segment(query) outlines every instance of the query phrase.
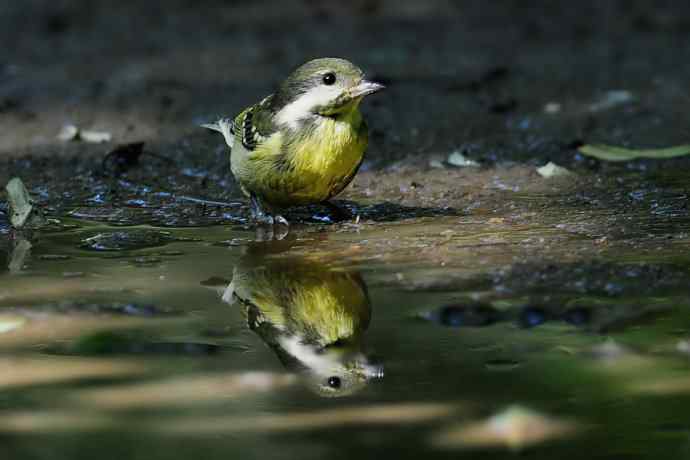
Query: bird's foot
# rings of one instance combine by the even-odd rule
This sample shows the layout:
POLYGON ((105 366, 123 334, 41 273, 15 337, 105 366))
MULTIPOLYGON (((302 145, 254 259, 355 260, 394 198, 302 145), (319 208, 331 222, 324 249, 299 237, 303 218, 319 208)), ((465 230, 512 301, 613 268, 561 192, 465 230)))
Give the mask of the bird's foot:
POLYGON ((253 215, 253 218, 257 224, 267 226, 273 226, 275 222, 275 220, 273 216, 269 214, 262 212, 261 213, 257 213, 253 215))
POLYGON ((256 231, 256 241, 260 242, 273 241, 280 241, 286 238, 289 233, 289 227, 282 225, 271 225, 269 226, 257 226, 256 231))
POLYGON ((257 226, 257 241, 283 240, 289 234, 289 223, 286 218, 281 215, 273 215, 263 212, 254 214, 254 219, 258 225, 257 226))
POLYGON ((287 219, 280 215, 274 215, 270 212, 270 208, 259 199, 255 194, 251 194, 250 198, 251 202, 251 211, 253 219, 259 224, 270 226, 277 225, 282 225, 289 227, 287 219))
POLYGON ((281 215, 273 215, 266 213, 261 213, 253 216, 257 224, 267 226, 279 226, 290 227, 289 221, 281 215))
POLYGON ((287 227, 289 227, 289 223, 286 218, 281 215, 278 215, 274 216, 274 224, 277 225, 281 225, 287 227))
POLYGON ((252 217, 257 224, 257 241, 261 241, 282 240, 289 234, 289 223, 286 218, 279 214, 274 215, 266 210, 269 208, 263 206, 259 199, 255 195, 251 195, 251 205, 252 217))

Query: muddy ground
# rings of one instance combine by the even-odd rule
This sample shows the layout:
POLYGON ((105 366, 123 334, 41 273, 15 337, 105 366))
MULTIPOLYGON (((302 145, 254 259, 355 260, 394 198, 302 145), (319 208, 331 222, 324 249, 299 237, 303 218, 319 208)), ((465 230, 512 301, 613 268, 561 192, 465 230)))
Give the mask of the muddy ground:
MULTIPOLYGON (((153 173, 207 176, 206 184, 224 191, 232 188, 220 139, 195 127, 199 122, 234 113, 268 93, 296 65, 312 57, 332 55, 350 58, 390 89, 370 101, 365 108, 373 132, 365 172, 397 171, 406 165, 427 168, 429 158, 444 158, 456 148, 491 168, 501 165, 533 166, 552 160, 585 174, 592 172, 608 177, 626 170, 680 169, 687 161, 627 164, 613 170, 583 158, 574 150, 579 143, 599 141, 628 146, 668 146, 686 141, 690 41, 687 34, 690 7, 674 2, 651 7, 648 2, 586 2, 575 5, 539 1, 526 8, 521 2, 501 1, 486 5, 460 1, 411 2, 359 1, 340 6, 311 2, 253 2, 175 1, 167 3, 59 1, 32 1, 3 5, 0 15, 3 48, 0 55, 0 154, 6 162, 0 173, 0 183, 12 174, 22 173, 34 187, 49 177, 71 176, 75 167, 88 171, 112 146, 57 142, 55 135, 68 123, 112 133, 114 144, 146 140, 147 149, 170 160, 153 173), (612 91, 629 91, 629 99, 606 105, 612 91), (78 158, 62 173, 58 171, 68 158, 78 158)), ((428 178, 440 177, 439 192, 460 193, 466 180, 463 172, 445 183, 448 171, 430 171, 428 178)), ((462 200, 447 200, 462 208, 462 200)))

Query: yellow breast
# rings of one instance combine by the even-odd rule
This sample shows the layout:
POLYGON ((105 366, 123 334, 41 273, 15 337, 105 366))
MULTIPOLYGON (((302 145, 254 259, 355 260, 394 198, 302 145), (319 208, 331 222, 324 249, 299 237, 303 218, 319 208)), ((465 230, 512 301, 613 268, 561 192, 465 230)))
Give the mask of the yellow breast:
POLYGON ((255 193, 267 204, 281 207, 317 203, 325 201, 341 192, 353 178, 362 160, 368 141, 367 127, 356 107, 350 113, 337 118, 324 118, 301 130, 296 134, 288 132, 278 131, 263 142, 253 151, 246 150, 237 138, 231 156, 231 170, 246 194, 255 193))
POLYGON ((316 180, 318 187, 325 187, 351 174, 361 161, 367 142, 366 130, 363 134, 360 129, 361 119, 359 112, 355 111, 356 119, 339 120, 326 118, 312 131, 303 139, 298 140, 295 145, 291 160, 293 167, 298 174, 303 174, 316 180))
POLYGON ((363 157, 368 141, 367 129, 358 110, 354 110, 351 114, 340 119, 325 118, 285 145, 287 167, 280 171, 273 171, 271 180, 265 182, 260 193, 270 204, 287 206, 322 202, 340 193, 352 180, 363 157))

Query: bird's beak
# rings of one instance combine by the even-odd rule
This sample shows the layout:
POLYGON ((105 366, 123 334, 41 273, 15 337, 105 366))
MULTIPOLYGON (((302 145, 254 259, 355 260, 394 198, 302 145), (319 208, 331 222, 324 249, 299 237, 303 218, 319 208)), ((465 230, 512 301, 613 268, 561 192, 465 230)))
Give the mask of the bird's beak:
POLYGON ((356 86, 350 90, 350 96, 353 98, 363 97, 372 94, 381 90, 385 88, 385 86, 379 83, 363 80, 356 86))
POLYGON ((382 365, 374 364, 367 364, 362 367, 363 374, 366 378, 371 379, 379 379, 384 377, 384 369, 382 365))

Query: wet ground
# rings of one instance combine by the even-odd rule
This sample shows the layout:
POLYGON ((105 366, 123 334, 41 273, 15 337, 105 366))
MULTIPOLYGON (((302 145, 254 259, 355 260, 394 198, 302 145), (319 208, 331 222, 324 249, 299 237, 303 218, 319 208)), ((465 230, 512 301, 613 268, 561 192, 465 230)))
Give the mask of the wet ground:
POLYGON ((314 1, 277 5, 259 2, 178 1, 154 4, 36 0, 0 7, 0 37, 13 45, 0 51, 0 184, 20 175, 50 221, 42 230, 12 231, 0 196, 0 280, 0 435, 3 459, 142 458, 266 458, 475 457, 582 458, 686 458, 690 453, 690 428, 685 413, 690 405, 690 234, 688 158, 607 163, 581 155, 576 148, 585 141, 647 148, 687 143, 690 9, 672 2, 650 9, 648 2, 530 3, 502 1, 480 6, 474 2, 355 2, 346 7, 326 7, 314 1), (194 126, 258 100, 294 65, 321 54, 349 57, 390 87, 365 105, 372 143, 362 171, 337 202, 357 217, 339 220, 320 207, 293 210, 289 234, 257 230, 248 221, 248 208, 229 173, 227 153, 219 138, 194 126), (111 133, 112 141, 99 144, 55 139, 62 127, 68 124, 111 133), (569 169, 570 175, 545 179, 536 171, 549 160, 569 169), (454 152, 476 161, 478 166, 456 167, 454 152))

